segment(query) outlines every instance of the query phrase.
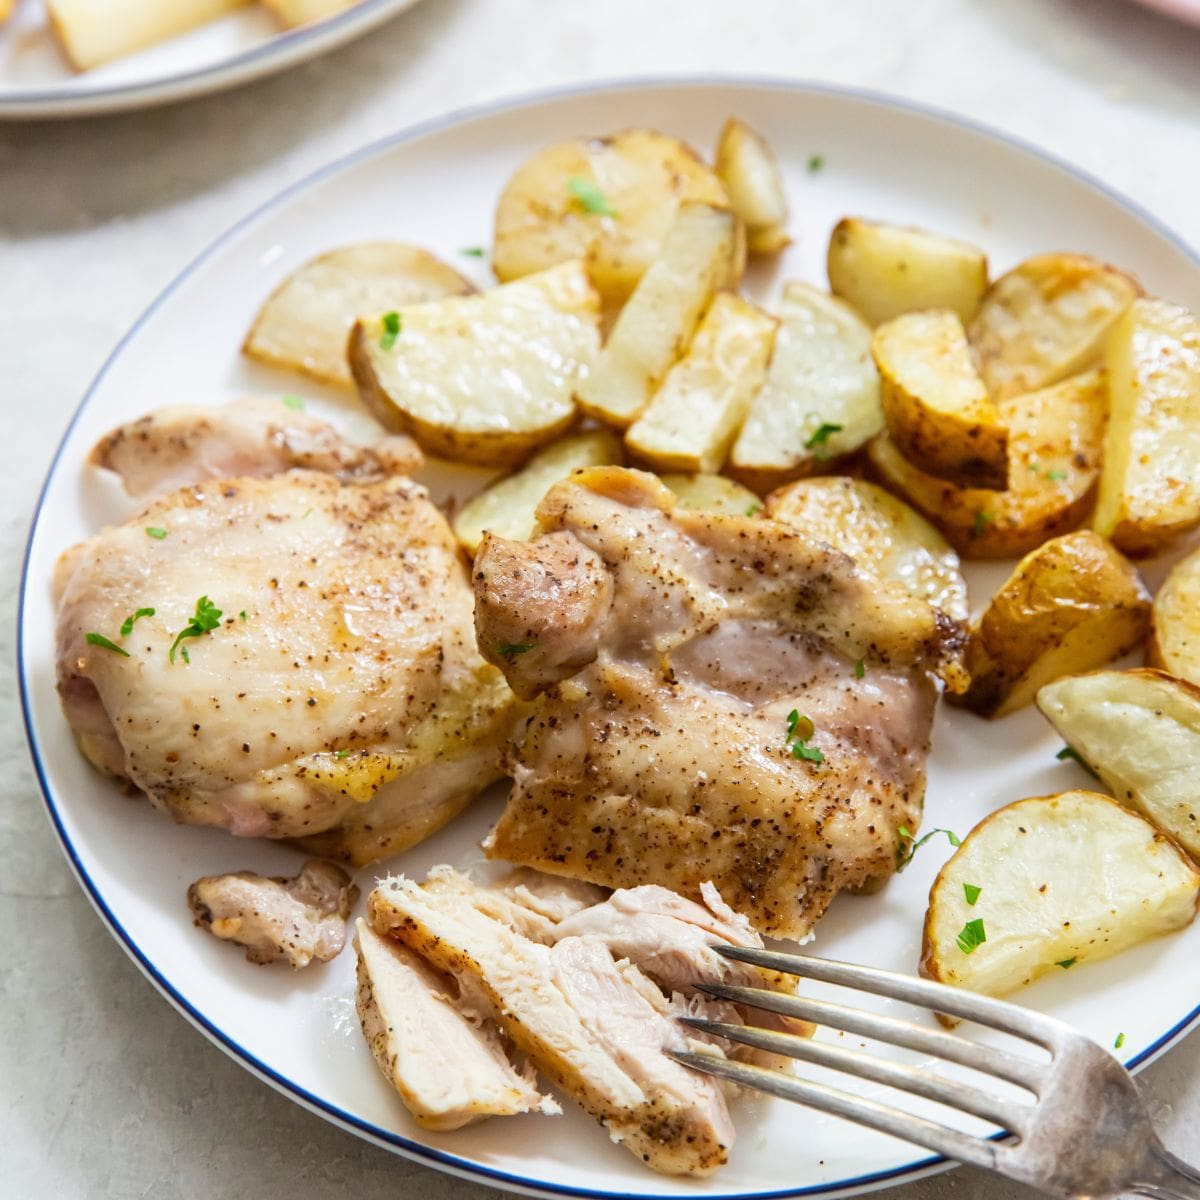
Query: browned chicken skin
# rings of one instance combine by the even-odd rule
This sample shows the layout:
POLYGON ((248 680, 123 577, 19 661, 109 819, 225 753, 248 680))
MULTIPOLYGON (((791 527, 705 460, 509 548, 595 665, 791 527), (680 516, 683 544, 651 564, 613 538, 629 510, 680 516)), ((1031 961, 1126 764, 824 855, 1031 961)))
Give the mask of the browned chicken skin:
POLYGON ((765 934, 804 937, 838 891, 864 885, 894 872, 899 825, 916 826, 923 797, 925 759, 937 690, 926 673, 952 667, 961 651, 963 628, 910 594, 861 575, 847 557, 772 521, 715 516, 676 509, 668 489, 641 472, 605 467, 579 472, 550 491, 538 511, 542 536, 527 544, 486 538, 475 561, 476 625, 481 649, 526 696, 542 691, 540 706, 508 754, 513 794, 488 844, 489 855, 616 888, 654 882, 696 898, 705 879, 765 934), (790 713, 810 718, 813 732, 803 720, 789 733, 790 713), (612 591, 596 576, 599 559, 612 591))

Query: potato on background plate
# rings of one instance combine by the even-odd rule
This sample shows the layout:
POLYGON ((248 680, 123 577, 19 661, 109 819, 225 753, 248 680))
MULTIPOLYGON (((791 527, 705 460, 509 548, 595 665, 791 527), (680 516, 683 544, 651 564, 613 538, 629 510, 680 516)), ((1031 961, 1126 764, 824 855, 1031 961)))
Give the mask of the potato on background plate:
POLYGON ((361 0, 258 0, 262 5, 273 14, 284 28, 294 28, 304 24, 322 20, 353 7, 361 0))
POLYGON ((1200 685, 1200 549, 1177 563, 1155 595, 1152 613, 1152 629, 1148 652, 1148 663, 1195 685, 1200 685))
POLYGON ((992 996, 1006 996, 1045 975, 1111 956, 1140 942, 1182 929, 1193 921, 1200 892, 1200 874, 1178 847, 1143 818, 1097 792, 1077 791, 1013 802, 990 815, 971 832, 941 870, 931 890, 924 931, 921 972, 931 978, 992 996))
POLYGON ((1082 530, 1050 540, 1024 557, 972 626, 965 662, 972 681, 967 692, 953 701, 985 716, 1003 716, 1033 702, 1040 687, 1059 677, 1096 668, 1131 651, 1144 639, 1150 620, 1150 595, 1134 567, 1113 547, 1091 531, 1082 530))
POLYGON ((1200 688, 1154 669, 1136 669, 1126 671, 1106 670, 1060 679, 1039 690, 1036 704, 1067 743, 1124 805, 1138 811, 1200 861, 1200 688))
POLYGON ((787 196, 775 156, 766 140, 739 119, 730 117, 719 134, 714 161, 714 170, 725 186, 732 208, 745 224, 749 252, 761 255, 775 253, 791 242, 786 227, 788 216, 787 196))
POLYGON ((354 327, 348 348, 351 367, 364 405, 389 430, 411 434, 426 451, 437 456, 479 465, 512 466, 564 431, 577 418, 573 393, 598 355, 599 298, 582 263, 577 260, 480 294, 450 298, 363 318, 354 327))

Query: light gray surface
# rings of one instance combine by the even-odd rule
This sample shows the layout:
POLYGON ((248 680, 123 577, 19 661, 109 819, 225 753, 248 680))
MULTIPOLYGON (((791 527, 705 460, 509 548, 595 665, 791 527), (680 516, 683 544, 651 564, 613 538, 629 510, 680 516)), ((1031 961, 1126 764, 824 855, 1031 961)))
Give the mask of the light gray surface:
MULTIPOLYGON (((3 802, 0 806, 0 932, 6 951, 0 974, 0 1191, 18 1198, 275 1198, 483 1197, 488 1190, 438 1176, 341 1133, 260 1084, 202 1038, 160 998, 111 939, 76 886, 44 819, 21 730, 12 675, 12 616, 23 540, 40 479, 69 413, 120 335, 178 270, 230 223, 293 179, 370 139, 451 108, 540 86, 633 74, 758 73, 864 85, 944 106, 1022 135, 1096 173, 1154 210, 1195 246, 1200 238, 1200 34, 1114 0, 840 0, 428 0, 364 42, 270 82, 172 109, 76 123, 0 127, 0 386, 9 454, 0 481, 0 552, 3 556, 3 802)), ((1166 1139, 1181 1153, 1200 1162, 1200 1037, 1192 1037, 1144 1075, 1166 1139)), ((964 1170, 904 1189, 905 1200, 960 1196, 992 1200, 1030 1193, 964 1170)))

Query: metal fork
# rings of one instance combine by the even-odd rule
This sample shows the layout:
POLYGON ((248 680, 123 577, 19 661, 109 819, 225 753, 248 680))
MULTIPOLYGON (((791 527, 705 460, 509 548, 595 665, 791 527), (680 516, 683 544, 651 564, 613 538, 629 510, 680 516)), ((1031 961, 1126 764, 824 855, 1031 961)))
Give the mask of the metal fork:
POLYGON ((716 984, 697 984, 697 989, 716 998, 792 1017, 942 1058, 1019 1086, 1033 1098, 1024 1102, 865 1053, 781 1032, 690 1017, 684 1023, 703 1032, 879 1083, 985 1119, 1011 1134, 1005 1141, 976 1136, 885 1104, 780 1071, 728 1060, 715 1053, 672 1051, 672 1058, 694 1069, 830 1113, 1034 1187, 1056 1197, 1096 1200, 1132 1192, 1165 1200, 1200 1200, 1200 1172, 1172 1155, 1157 1138, 1133 1078, 1109 1053, 1061 1021, 1010 1003, 888 971, 798 955, 722 945, 712 947, 726 957, 774 971, 864 991, 986 1026, 1042 1047, 1050 1061, 1040 1061, 892 1016, 769 990, 716 984))

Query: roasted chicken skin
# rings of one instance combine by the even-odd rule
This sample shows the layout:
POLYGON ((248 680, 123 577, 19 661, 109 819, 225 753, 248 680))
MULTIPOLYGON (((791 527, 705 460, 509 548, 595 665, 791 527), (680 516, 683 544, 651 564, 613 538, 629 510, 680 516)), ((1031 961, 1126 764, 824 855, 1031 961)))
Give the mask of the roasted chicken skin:
POLYGON ((473 564, 479 646, 524 696, 541 695, 537 710, 508 750, 513 793, 486 847, 493 857, 612 887, 631 888, 651 881, 698 900, 704 880, 766 935, 803 938, 839 890, 870 885, 895 871, 899 826, 916 827, 924 797, 924 767, 936 695, 930 673, 955 668, 965 639, 962 626, 900 588, 860 574, 848 557, 773 521, 710 515, 676 508, 672 494, 651 475, 605 466, 578 472, 549 491, 538 511, 540 536, 525 544, 486 536, 473 564))

